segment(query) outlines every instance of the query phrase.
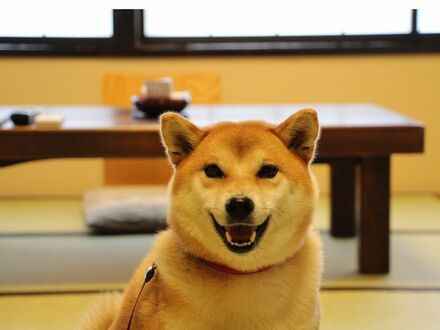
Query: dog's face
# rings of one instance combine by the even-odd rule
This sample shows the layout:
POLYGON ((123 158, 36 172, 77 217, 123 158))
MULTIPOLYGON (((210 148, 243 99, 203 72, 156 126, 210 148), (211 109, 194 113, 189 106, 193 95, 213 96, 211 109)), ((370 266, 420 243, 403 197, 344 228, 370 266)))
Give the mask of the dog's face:
POLYGON ((201 130, 179 115, 171 113, 161 116, 162 136, 169 158, 175 168, 175 174, 171 182, 171 206, 169 212, 169 224, 176 231, 184 246, 190 253, 243 270, 254 269, 282 261, 291 255, 300 247, 310 224, 316 197, 316 190, 309 168, 319 133, 319 128, 315 110, 301 110, 276 127, 262 122, 223 123, 201 130))

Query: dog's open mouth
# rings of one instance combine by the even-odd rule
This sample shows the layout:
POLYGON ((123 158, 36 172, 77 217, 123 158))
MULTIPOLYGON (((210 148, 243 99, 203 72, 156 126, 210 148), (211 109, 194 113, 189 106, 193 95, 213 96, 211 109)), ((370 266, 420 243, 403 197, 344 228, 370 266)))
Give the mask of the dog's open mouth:
POLYGON ((261 225, 241 224, 235 224, 223 226, 218 223, 215 218, 212 214, 210 214, 213 221, 215 227, 217 231, 222 238, 225 244, 232 252, 239 253, 245 253, 251 251, 257 245, 265 231, 269 221, 269 216, 261 225))

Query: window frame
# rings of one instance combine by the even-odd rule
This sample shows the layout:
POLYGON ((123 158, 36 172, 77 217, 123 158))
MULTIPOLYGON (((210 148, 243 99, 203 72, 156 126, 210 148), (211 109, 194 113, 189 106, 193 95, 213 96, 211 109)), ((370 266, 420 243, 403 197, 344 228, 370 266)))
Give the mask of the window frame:
POLYGON ((164 56, 231 55, 281 55, 336 54, 368 54, 440 52, 440 33, 430 34, 421 34, 417 32, 417 10, 413 9, 412 14, 411 34, 371 35, 304 36, 252 37, 204 37, 182 38, 145 37, 143 33, 143 10, 113 10, 114 32, 112 38, 22 38, 0 37, 0 56, 10 55, 17 56, 164 56))
POLYGON ((131 53, 134 48, 134 37, 133 10, 113 10, 113 36, 108 38, 87 38, 38 37, 0 37, 0 55, 25 56, 102 56, 127 55, 131 53))

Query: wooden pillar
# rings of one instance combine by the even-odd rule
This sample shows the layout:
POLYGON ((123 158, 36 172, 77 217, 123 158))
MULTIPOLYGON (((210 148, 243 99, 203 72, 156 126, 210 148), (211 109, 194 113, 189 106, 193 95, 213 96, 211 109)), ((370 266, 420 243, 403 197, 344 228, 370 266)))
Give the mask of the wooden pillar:
POLYGON ((390 252, 389 245, 389 218, 390 196, 390 156, 367 158, 361 159, 361 194, 360 227, 359 266, 361 273, 389 273, 389 256, 390 252))
POLYGON ((330 162, 331 176, 331 225, 330 232, 333 237, 352 237, 356 234, 357 204, 356 184, 357 180, 356 165, 356 160, 344 160, 338 161, 334 161, 330 162))

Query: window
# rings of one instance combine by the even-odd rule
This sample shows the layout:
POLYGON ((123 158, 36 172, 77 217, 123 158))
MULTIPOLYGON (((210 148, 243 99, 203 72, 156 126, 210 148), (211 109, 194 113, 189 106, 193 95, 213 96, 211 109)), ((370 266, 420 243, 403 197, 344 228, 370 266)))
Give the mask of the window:
POLYGON ((253 2, 251 7, 247 1, 236 1, 212 2, 196 0, 175 1, 169 0, 150 0, 145 10, 113 10, 93 8, 80 9, 57 7, 50 7, 45 11, 9 9, 6 5, 0 5, 0 55, 59 55, 82 56, 98 55, 113 56, 176 55, 190 55, 286 54, 375 53, 403 52, 440 52, 440 10, 424 9, 419 10, 379 8, 351 8, 342 10, 304 9, 299 10, 287 1, 253 2))
POLYGON ((196 0, 189 0, 173 4, 174 10, 170 13, 171 0, 153 1, 143 13, 143 34, 137 46, 144 51, 160 53, 203 54, 293 54, 350 53, 368 53, 434 51, 440 51, 440 31, 433 32, 432 26, 440 23, 440 12, 436 10, 425 10, 425 14, 419 16, 417 10, 394 8, 358 8, 352 7, 342 10, 304 9, 298 10, 288 2, 279 0, 272 0, 269 5, 264 2, 254 2, 250 11, 244 2, 201 3, 196 0), (197 11, 189 9, 197 4, 197 11), (429 36, 426 26, 431 27, 429 36))
POLYGON ((417 31, 420 33, 440 33, 440 9, 434 10, 424 9, 420 9, 422 10, 418 10, 418 22, 417 31))
POLYGON ((213 3, 196 0, 189 0, 172 3, 168 0, 152 1, 148 9, 144 11, 144 36, 149 37, 211 37, 292 36, 359 35, 394 34, 406 34, 411 32, 411 10, 405 9, 383 9, 379 11, 375 8, 365 9, 349 9, 331 12, 308 9, 296 10, 291 2, 271 0, 270 5, 266 2, 254 2, 252 10, 248 10, 246 2, 237 2, 232 6, 226 5, 222 2, 213 3), (197 7, 197 11, 187 11, 192 7, 197 7), (171 6, 176 8, 172 11, 168 10, 171 6), (371 23, 374 17, 374 24, 371 23), (245 18, 242 13, 246 13, 245 18))
POLYGON ((91 9, 85 10, 82 8, 74 7, 72 8, 56 8, 36 14, 35 13, 39 11, 28 10, 24 10, 17 8, 0 10, 0 37, 65 38, 111 38, 113 34, 113 15, 112 10, 103 10, 91 9))

